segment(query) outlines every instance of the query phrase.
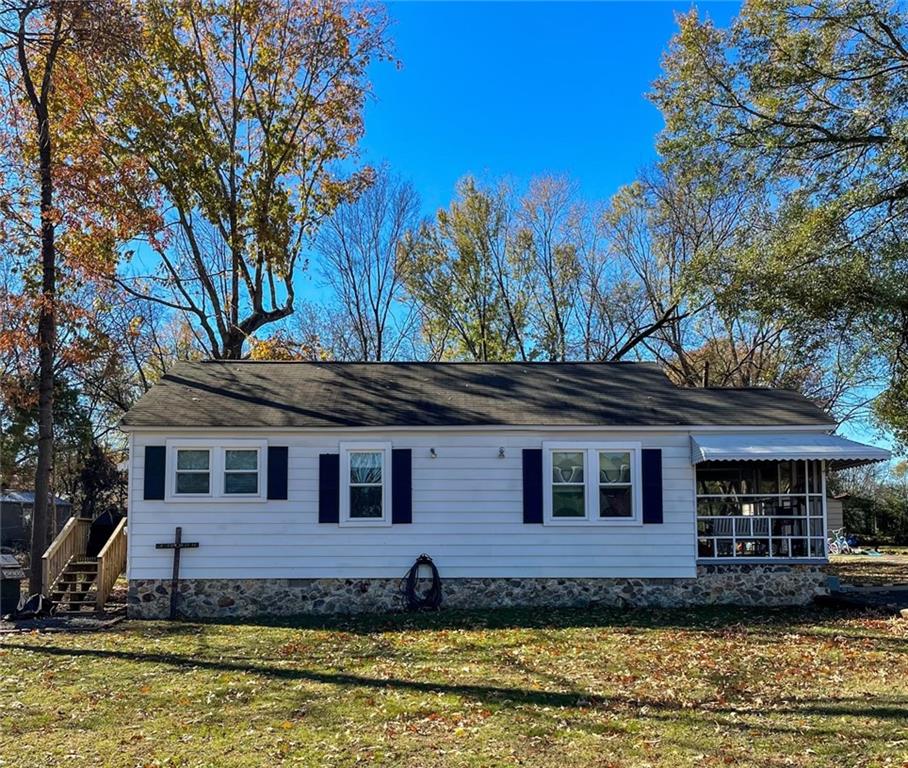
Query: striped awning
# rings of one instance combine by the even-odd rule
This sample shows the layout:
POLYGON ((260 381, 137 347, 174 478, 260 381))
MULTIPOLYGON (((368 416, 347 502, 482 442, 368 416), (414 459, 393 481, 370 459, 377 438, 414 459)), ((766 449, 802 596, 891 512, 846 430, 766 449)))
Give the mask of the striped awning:
POLYGON ((825 460, 831 468, 837 469, 890 460, 891 453, 887 450, 853 441, 836 435, 795 433, 785 434, 737 433, 697 434, 691 436, 691 452, 693 464, 709 461, 810 460, 825 460))

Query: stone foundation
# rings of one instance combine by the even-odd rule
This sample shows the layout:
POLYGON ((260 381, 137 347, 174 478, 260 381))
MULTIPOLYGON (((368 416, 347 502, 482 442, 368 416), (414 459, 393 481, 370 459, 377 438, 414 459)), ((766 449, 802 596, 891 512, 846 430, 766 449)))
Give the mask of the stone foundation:
MULTIPOLYGON (((522 606, 545 607, 672 607, 719 604, 761 606, 801 605, 826 592, 826 576, 821 565, 787 564, 719 564, 698 566, 696 578, 645 579, 641 578, 473 578, 443 579, 443 609, 481 609, 522 606)), ((262 579, 208 580, 182 580, 178 605, 180 615, 189 618, 209 618, 391 612, 404 609, 397 579, 262 579)), ((169 612, 169 580, 130 580, 128 615, 134 618, 166 618, 169 612)))

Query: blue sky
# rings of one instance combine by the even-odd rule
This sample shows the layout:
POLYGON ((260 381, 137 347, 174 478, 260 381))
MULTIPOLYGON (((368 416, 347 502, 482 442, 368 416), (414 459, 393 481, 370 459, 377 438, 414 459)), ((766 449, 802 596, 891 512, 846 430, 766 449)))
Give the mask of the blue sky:
MULTIPOLYGON (((675 15, 690 10, 692 2, 392 2, 388 4, 396 55, 402 66, 380 63, 370 68, 375 97, 366 108, 362 159, 371 164, 386 163, 413 182, 421 198, 424 214, 430 215, 450 201, 456 180, 468 173, 492 180, 505 176, 522 185, 537 174, 556 173, 571 176, 589 200, 605 200, 656 160, 654 138, 663 125, 659 112, 646 98, 676 27, 675 15)), ((728 26, 740 8, 737 2, 702 2, 696 7, 720 26, 728 26)), ((867 424, 853 424, 841 430, 853 438, 890 443, 867 424)))
MULTIPOLYGON (((661 127, 660 113, 644 97, 660 70, 660 59, 676 29, 675 13, 691 9, 691 2, 582 3, 478 2, 391 2, 388 7, 393 23, 391 32, 401 69, 385 63, 371 67, 375 98, 367 107, 363 158, 372 164, 385 161, 415 184, 427 214, 448 203, 456 180, 467 173, 489 178, 509 177, 520 183, 540 173, 563 173, 577 180, 585 197, 605 200, 655 159, 654 138, 661 127)), ((738 11, 738 3, 701 3, 698 7, 721 25, 727 25, 738 11)))

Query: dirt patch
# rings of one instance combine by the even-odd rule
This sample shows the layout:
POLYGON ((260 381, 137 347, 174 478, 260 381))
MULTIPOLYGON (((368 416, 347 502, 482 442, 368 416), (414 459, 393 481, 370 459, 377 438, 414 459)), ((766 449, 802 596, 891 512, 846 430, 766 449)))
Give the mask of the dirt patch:
MULTIPOLYGON (((0 620, 0 636, 33 632, 86 632, 102 630, 112 626, 123 620, 126 616, 127 586, 125 579, 121 577, 116 583, 104 611, 86 611, 79 613, 55 615, 25 620, 0 620)), ((22 594, 27 595, 27 582, 23 582, 22 594)))
POLYGON ((24 620, 0 620, 0 636, 5 635, 38 632, 59 632, 72 633, 103 630, 115 625, 126 617, 125 607, 103 612, 85 612, 81 614, 61 615, 53 615, 46 617, 24 620))

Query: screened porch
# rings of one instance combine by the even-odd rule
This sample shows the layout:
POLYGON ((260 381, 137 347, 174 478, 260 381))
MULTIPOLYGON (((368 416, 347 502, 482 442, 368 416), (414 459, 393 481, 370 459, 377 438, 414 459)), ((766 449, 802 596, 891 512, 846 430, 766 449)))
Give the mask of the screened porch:
POLYGON ((696 468, 697 558, 777 558, 820 559, 826 557, 825 476, 823 461, 786 461, 712 462, 698 464, 696 468))
POLYGON ((692 435, 691 450, 696 482, 697 558, 705 560, 749 559, 821 560, 827 557, 827 519, 826 476, 828 470, 887 460, 890 456, 888 451, 825 433, 770 434, 760 433, 692 435))

